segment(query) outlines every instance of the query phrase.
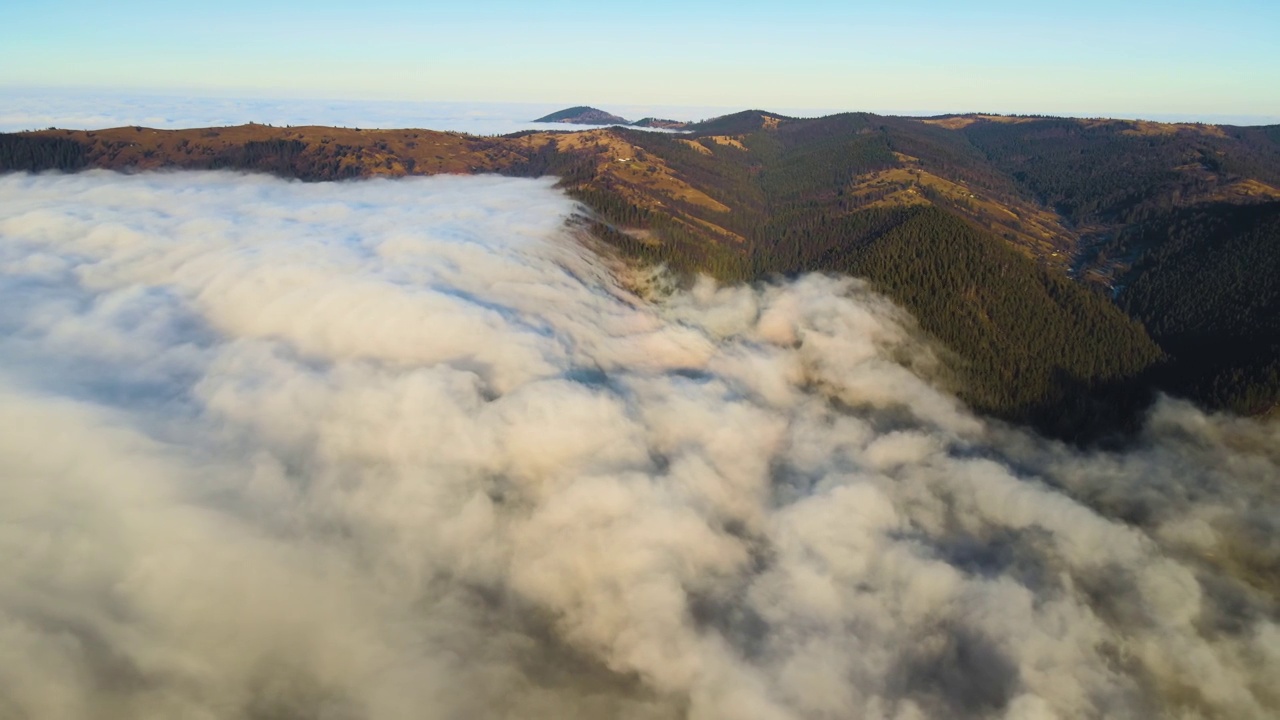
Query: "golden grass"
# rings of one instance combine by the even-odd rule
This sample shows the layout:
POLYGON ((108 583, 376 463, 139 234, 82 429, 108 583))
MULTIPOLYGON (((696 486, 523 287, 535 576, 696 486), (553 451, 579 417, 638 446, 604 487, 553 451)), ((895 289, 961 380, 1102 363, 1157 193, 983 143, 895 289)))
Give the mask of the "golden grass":
MULTIPOLYGON (((596 153, 598 173, 615 181, 613 185, 632 201, 644 207, 655 207, 661 205, 661 198, 673 198, 716 212, 728 212, 730 208, 679 178, 663 160, 622 139, 611 129, 600 129, 553 136, 561 149, 596 153), (623 158, 630 159, 630 162, 616 162, 623 158), (645 160, 638 160, 643 155, 645 160)), ((532 144, 550 141, 538 138, 538 134, 522 138, 532 144)), ((701 147, 702 151, 710 153, 709 148, 701 147)))
POLYGON ((716 136, 708 136, 704 139, 710 140, 718 145, 723 145, 733 147, 745 151, 749 150, 738 138, 730 136, 718 135, 716 136))
POLYGON ((1111 121, 1133 126, 1121 131, 1122 135, 1137 136, 1165 136, 1185 132, 1221 138, 1227 137, 1225 132, 1220 126, 1191 123, 1163 123, 1143 120, 1133 121, 1121 121, 1111 121))
POLYGON ((962 129, 980 121, 985 121, 1003 123, 1019 123, 1032 122, 1038 118, 980 114, 963 115, 921 119, 921 123, 952 129, 962 129))
POLYGON ((710 155, 713 154, 711 150, 700 143, 696 141, 687 139, 680 139, 679 142, 689 147, 702 154, 710 155))
POLYGON ((698 225, 707 230, 708 230, 724 239, 737 243, 745 243, 745 238, 738 234, 728 230, 720 226, 698 217, 689 216, 685 219, 691 220, 698 225))
POLYGON ((978 121, 977 116, 953 116, 955 117, 921 119, 920 122, 930 125, 942 127, 948 129, 962 129, 978 121))
POLYGON ((1220 187, 1214 192, 1203 198, 1196 198, 1211 201, 1228 201, 1245 199, 1262 201, 1269 200, 1280 200, 1280 188, 1252 179, 1244 179, 1220 187))
POLYGON ((1013 245, 1029 255, 1057 265, 1064 264, 1078 237, 1063 226, 1058 216, 1042 208, 1026 203, 1006 205, 975 191, 964 185, 913 167, 900 167, 860 176, 846 191, 858 198, 885 193, 866 207, 893 207, 927 205, 932 203, 919 188, 926 188, 949 199, 956 208, 1001 236, 1011 235, 1013 245))

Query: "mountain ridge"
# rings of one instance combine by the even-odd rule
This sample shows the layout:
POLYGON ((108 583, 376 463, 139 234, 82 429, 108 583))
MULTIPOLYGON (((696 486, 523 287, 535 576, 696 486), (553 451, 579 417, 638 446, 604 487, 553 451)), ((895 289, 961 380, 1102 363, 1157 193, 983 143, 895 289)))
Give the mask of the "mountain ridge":
MULTIPOLYGON (((754 280, 776 273, 827 271, 865 276, 918 315, 923 327, 957 353, 968 379, 960 394, 977 408, 1066 438, 1087 438, 1131 423, 1151 388, 1186 395, 1208 407, 1263 414, 1280 402, 1280 381, 1255 351, 1237 345, 1213 363, 1186 350, 1196 344, 1163 332, 1162 306, 1125 300, 1125 287, 1160 287, 1143 297, 1189 296, 1211 303, 1236 270, 1200 274, 1188 269, 1221 241, 1247 247, 1261 268, 1280 247, 1268 225, 1247 221, 1252 209, 1280 201, 1280 129, 978 115, 915 118, 849 113, 810 119, 750 110, 687 125, 683 133, 655 133, 618 126, 581 131, 530 131, 492 139, 432 131, 250 126, 164 131, 135 127, 96 131, 48 130, 0 137, 0 170, 109 168, 127 170, 174 168, 257 170, 310 180, 417 174, 492 172, 524 176, 556 175, 562 188, 591 208, 595 231, 630 256, 732 280, 754 280), (1152 254, 1172 231, 1207 207, 1218 207, 1178 252, 1152 254), (1215 235, 1216 227, 1265 228, 1236 242, 1236 234, 1215 235)), ((1198 320, 1185 327, 1210 339, 1198 320)))

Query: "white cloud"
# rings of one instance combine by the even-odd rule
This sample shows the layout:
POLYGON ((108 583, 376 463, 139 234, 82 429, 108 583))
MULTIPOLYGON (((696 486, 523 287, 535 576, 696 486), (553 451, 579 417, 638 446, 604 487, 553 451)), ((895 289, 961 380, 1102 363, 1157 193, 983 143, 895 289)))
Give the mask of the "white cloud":
POLYGON ((67 90, 40 90, 17 88, 0 88, 4 109, 0 109, 0 133, 55 127, 75 129, 100 129, 135 125, 163 129, 238 125, 252 122, 276 125, 322 125, 365 128, 420 128, 457 131, 485 135, 549 127, 529 122, 561 107, 513 103, 472 103, 280 99, 79 92, 67 90))
POLYGON ((928 384, 929 353, 902 312, 857 281, 815 277, 755 289, 700 286, 649 303, 626 292, 564 224, 574 205, 544 181, 445 177, 319 185, 217 173, 0 177, 0 551, 0 717, 677 718, 1269 716, 1280 704, 1268 681, 1280 672, 1276 608, 1277 426, 1203 415, 1180 403, 1162 402, 1138 448, 1085 454, 976 417, 928 384), (913 372, 888 358, 926 357, 913 372))
MULTIPOLYGON (((476 103, 421 101, 387 101, 182 95, 83 91, 0 87, 0 132, 14 132, 52 127, 90 130, 139 125, 158 129, 174 129, 238 125, 252 122, 276 125, 319 125, 376 129, 420 128, 484 135, 506 134, 526 130, 559 130, 590 129, 595 126, 532 123, 534 119, 565 108, 561 105, 533 103, 476 103)), ((731 113, 738 108, 611 106, 614 112, 635 121, 648 115, 685 120, 695 120, 731 113)))

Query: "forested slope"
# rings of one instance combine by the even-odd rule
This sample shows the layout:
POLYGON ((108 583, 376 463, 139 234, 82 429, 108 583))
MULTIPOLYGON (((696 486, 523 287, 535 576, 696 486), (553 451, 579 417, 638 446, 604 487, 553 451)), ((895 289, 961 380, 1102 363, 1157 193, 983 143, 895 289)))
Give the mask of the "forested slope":
POLYGON ((1170 388, 1205 405, 1249 414, 1267 412, 1280 405, 1280 201, 1261 205, 1239 206, 1222 204, 1185 210, 1143 225, 1123 234, 1114 251, 1134 256, 1117 298, 1119 306, 1144 323, 1154 338, 1169 351, 1172 361, 1162 377, 1170 388))

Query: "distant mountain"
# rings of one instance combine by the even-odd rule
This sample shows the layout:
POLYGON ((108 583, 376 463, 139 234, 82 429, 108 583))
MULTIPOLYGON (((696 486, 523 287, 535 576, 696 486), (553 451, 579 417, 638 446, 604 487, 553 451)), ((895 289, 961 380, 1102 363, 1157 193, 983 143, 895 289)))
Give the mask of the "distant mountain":
POLYGON ((1116 300, 1122 309, 1145 324, 1150 334, 1177 360, 1168 369, 1167 383, 1204 404, 1244 414, 1261 414, 1276 409, 1276 387, 1280 385, 1280 201, 1244 205, 1214 202, 1174 211, 1125 230, 1106 250, 1121 260, 1117 268, 1116 300))
POLYGON ((630 121, 623 118, 589 106, 577 106, 555 112, 535 120, 532 122, 549 123, 560 123, 586 125, 631 125, 630 121))
POLYGON ((688 124, 685 129, 696 132, 719 134, 738 134, 754 132, 760 130, 774 130, 784 123, 793 121, 795 119, 774 113, 758 110, 747 110, 702 121, 688 124))
MULTIPOLYGON (((683 133, 655 133, 620 126, 567 133, 531 131, 494 139, 428 131, 249 126, 169 131, 132 127, 95 131, 51 130, 0 136, 0 170, 175 168, 256 170, 310 180, 415 174, 492 172, 523 176, 555 175, 564 189, 593 210, 591 228, 626 255, 684 272, 706 272, 726 281, 758 280, 777 274, 821 271, 862 276, 914 314, 922 328, 951 350, 952 387, 971 406, 1057 437, 1085 440, 1134 426, 1153 389, 1189 398, 1208 407, 1258 415, 1280 411, 1280 126, 1242 127, 1098 119, 964 115, 919 118, 850 113, 807 119, 751 110, 686 125, 683 133)), ((580 106, 546 116, 544 122, 622 122, 621 118, 580 106)))
POLYGON ((650 117, 646 117, 632 124, 633 127, 651 128, 668 129, 677 130, 686 128, 690 123, 683 121, 650 117))

